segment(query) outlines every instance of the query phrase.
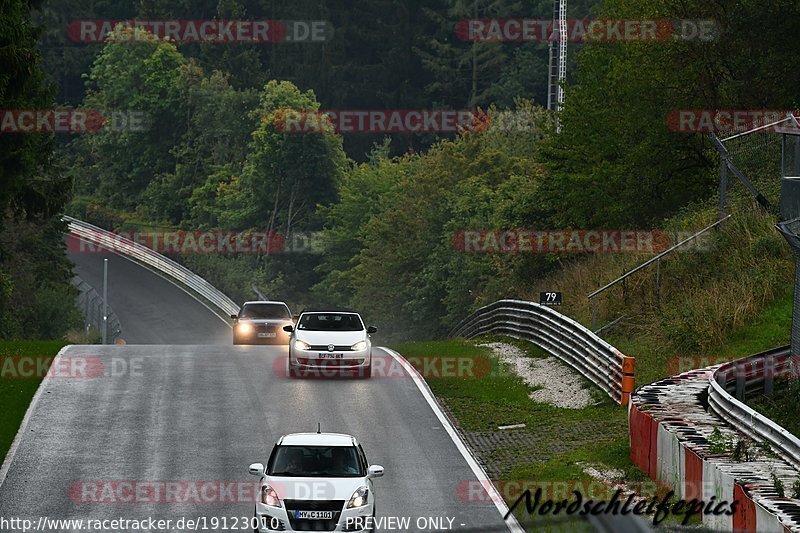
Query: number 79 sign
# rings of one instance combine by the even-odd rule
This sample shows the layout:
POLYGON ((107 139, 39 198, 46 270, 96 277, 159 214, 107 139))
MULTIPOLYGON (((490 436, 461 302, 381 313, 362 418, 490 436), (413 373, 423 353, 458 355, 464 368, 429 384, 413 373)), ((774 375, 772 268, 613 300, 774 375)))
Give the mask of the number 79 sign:
POLYGON ((562 304, 562 292, 558 291, 551 292, 540 292, 540 305, 553 305, 557 306, 562 304))

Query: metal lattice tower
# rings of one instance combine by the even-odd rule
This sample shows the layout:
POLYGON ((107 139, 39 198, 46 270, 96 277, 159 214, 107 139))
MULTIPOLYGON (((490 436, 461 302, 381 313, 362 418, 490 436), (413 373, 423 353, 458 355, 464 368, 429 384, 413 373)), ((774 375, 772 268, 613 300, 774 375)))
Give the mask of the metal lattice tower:
POLYGON ((548 96, 547 106, 550 111, 559 111, 563 105, 564 98, 563 89, 561 85, 566 76, 567 46, 568 39, 566 14, 567 6, 567 0, 554 0, 553 7, 553 33, 551 37, 549 51, 548 96))

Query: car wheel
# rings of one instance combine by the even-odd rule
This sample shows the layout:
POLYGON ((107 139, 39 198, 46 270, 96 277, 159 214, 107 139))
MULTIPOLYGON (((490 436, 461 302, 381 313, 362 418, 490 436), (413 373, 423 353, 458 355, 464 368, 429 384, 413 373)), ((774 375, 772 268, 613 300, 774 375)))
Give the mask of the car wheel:
POLYGON ((291 378, 297 377, 296 369, 292 366, 290 360, 290 356, 288 356, 286 360, 286 364, 285 368, 286 372, 286 377, 291 378))
MULTIPOLYGON (((257 513, 256 514, 254 510, 254 517, 253 524, 256 526, 258 526, 260 522, 259 523, 260 519, 257 513)), ((259 528, 257 527, 254 528, 254 533, 260 533, 259 528)))
POLYGON ((373 509, 372 520, 373 527, 370 529, 370 533, 375 533, 376 531, 376 520, 375 522, 376 514, 375 509, 373 509))
POLYGON ((371 378, 372 374, 371 369, 371 364, 369 365, 365 365, 367 366, 361 368, 359 372, 359 377, 363 379, 367 379, 371 378))

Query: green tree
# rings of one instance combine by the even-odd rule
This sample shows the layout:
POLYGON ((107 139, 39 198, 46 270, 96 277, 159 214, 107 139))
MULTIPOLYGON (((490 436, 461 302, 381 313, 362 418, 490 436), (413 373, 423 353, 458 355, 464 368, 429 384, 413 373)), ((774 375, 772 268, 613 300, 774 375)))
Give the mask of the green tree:
POLYGON ((181 90, 181 74, 186 62, 173 44, 158 39, 142 29, 131 30, 119 26, 112 31, 108 41, 94 63, 88 78, 88 93, 84 103, 87 109, 100 111, 107 120, 100 131, 85 134, 74 143, 76 180, 80 192, 93 193, 107 200, 111 207, 132 210, 140 203, 142 193, 154 178, 175 171, 176 159, 172 149, 182 141, 189 125, 185 102, 181 90), (120 121, 112 121, 121 113, 127 117, 132 113, 144 118, 143 130, 129 127, 120 121))
MULTIPOLYGON (((219 182, 215 189, 221 192, 205 209, 217 212, 218 223, 228 227, 241 229, 252 228, 281 231, 289 238, 293 230, 307 230, 320 228, 315 208, 320 204, 329 204, 336 199, 336 191, 346 164, 340 136, 330 133, 292 133, 281 130, 287 113, 317 112, 319 105, 311 91, 303 93, 291 83, 272 81, 265 86, 260 96, 260 105, 256 113, 260 123, 253 133, 249 151, 240 177, 233 178, 226 184, 219 182)), ((203 211, 198 204, 196 211, 203 211)))

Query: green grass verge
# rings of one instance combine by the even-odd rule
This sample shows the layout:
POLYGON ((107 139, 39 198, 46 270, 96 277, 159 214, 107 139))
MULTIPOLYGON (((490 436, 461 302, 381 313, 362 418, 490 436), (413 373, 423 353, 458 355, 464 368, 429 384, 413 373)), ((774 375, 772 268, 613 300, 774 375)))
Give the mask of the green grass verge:
MULTIPOLYGON (((41 382, 42 378, 18 378, 0 374, 0 403, 2 414, 0 418, 0 462, 4 459, 15 437, 32 398, 41 382)), ((59 340, 53 341, 0 341, 0 360, 5 361, 4 357, 13 356, 28 356, 35 357, 54 356, 68 342, 59 340)))
POLYGON ((650 383, 669 376, 677 372, 688 370, 679 358, 694 359, 698 366, 705 366, 733 360, 784 345, 789 343, 793 297, 792 286, 787 287, 752 320, 730 333, 722 344, 693 353, 666 353, 664 348, 646 336, 631 337, 612 333, 607 336, 606 340, 625 354, 636 358, 636 386, 650 383))
MULTIPOLYGON (((620 469, 628 475, 630 467, 626 411, 598 390, 592 396, 596 404, 583 409, 567 409, 536 402, 528 398, 532 389, 517 375, 496 358, 488 348, 475 345, 491 341, 501 341, 519 346, 531 357, 543 357, 543 352, 530 344, 505 337, 485 337, 474 341, 457 340, 405 343, 392 347, 408 358, 435 357, 471 357, 491 361, 491 372, 462 378, 426 377, 427 382, 436 396, 454 416, 461 430, 468 435, 498 433, 497 426, 525 423, 525 430, 515 430, 516 443, 511 439, 493 447, 475 450, 483 461, 496 465, 493 476, 504 482, 545 483, 556 481, 593 481, 577 463, 620 469)), ((569 527, 583 528, 585 523, 570 521, 569 527)), ((508 494, 503 495, 510 505, 517 496, 508 494)), ((475 363, 475 368, 484 368, 482 364, 475 363)), ((546 525, 535 524, 540 529, 546 525)), ((642 476, 631 472, 631 476, 642 476)))

